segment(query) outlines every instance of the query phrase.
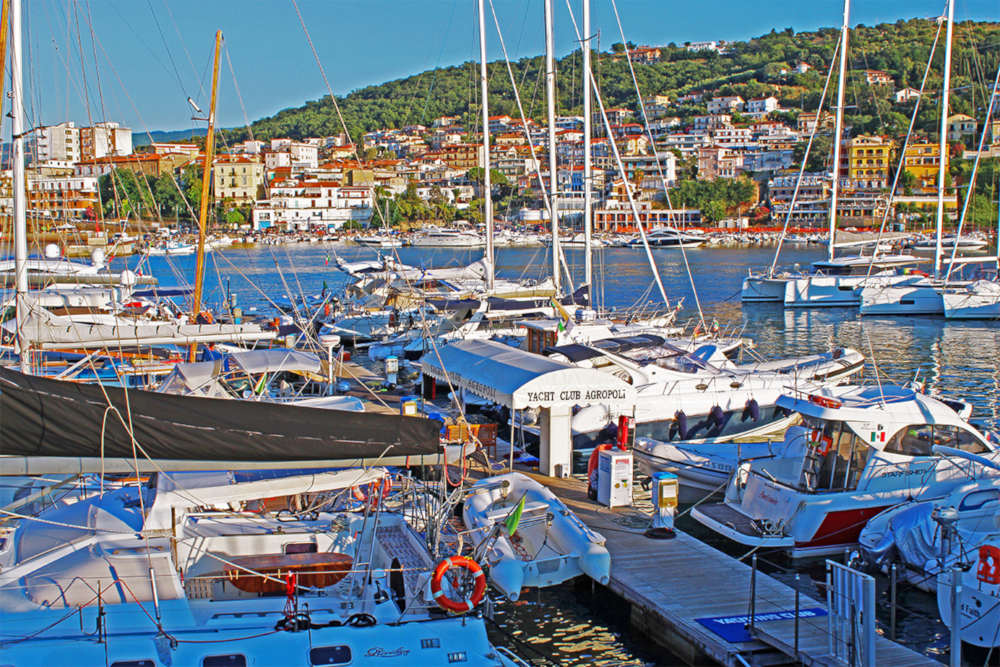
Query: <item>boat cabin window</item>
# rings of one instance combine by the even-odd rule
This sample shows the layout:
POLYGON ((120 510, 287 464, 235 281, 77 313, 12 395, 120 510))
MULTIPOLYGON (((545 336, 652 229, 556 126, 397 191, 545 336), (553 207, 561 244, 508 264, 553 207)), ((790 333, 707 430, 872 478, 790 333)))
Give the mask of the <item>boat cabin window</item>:
POLYGON ((886 452, 909 456, 933 456, 932 445, 942 445, 962 450, 971 453, 983 453, 988 451, 987 447, 972 433, 958 426, 946 425, 934 425, 925 424, 908 426, 898 432, 890 439, 885 448, 886 452))
POLYGON ((350 663, 352 659, 352 655, 350 647, 346 645, 336 645, 338 646, 315 647, 310 650, 310 665, 345 665, 350 663))
POLYGON ((229 654, 223 655, 206 656, 202 661, 202 667, 246 667, 247 663, 246 657, 241 654, 229 654))
POLYGON ((819 442, 815 446, 817 452, 827 452, 818 456, 818 463, 804 463, 803 480, 807 487, 817 491, 842 491, 855 489, 865 468, 871 447, 855 433, 844 421, 829 421, 805 418, 802 424, 810 429, 810 440, 817 434, 819 442))

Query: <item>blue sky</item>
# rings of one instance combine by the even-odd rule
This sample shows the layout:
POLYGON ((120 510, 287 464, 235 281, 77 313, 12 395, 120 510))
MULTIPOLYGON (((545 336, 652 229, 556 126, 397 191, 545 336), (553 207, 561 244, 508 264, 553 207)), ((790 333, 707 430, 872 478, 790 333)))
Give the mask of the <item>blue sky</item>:
MULTIPOLYGON (((327 93, 291 1, 260 0, 29 0, 26 4, 25 76, 32 125, 70 120, 120 120, 137 131, 192 128, 189 95, 207 110, 213 32, 221 28, 226 38, 220 76, 219 124, 234 127, 327 93)), ((474 0, 297 0, 334 91, 339 94, 367 85, 478 57, 474 0)), ((651 44, 719 39, 742 39, 790 26, 798 30, 839 25, 842 9, 840 0, 773 0, 767 3, 750 0, 618 0, 627 39, 636 43, 651 44)), ((511 57, 539 54, 543 51, 542 0, 494 0, 511 57)), ((868 24, 942 13, 944 0, 855 0, 851 22, 868 24)), ((609 0, 592 0, 593 25, 604 50, 619 39, 609 0)), ((997 3, 984 0, 957 0, 956 19, 998 20, 997 3)), ((565 0, 556 0, 556 48, 561 55, 574 48, 575 39, 565 0)), ((488 17, 489 58, 501 56, 492 21, 488 17)), ((580 0, 570 0, 579 21, 580 0)))

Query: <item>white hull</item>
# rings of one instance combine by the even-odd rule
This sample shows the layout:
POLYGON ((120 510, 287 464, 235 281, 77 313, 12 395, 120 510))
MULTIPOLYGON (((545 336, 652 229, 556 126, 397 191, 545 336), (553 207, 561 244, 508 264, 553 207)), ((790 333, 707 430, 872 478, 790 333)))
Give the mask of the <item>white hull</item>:
POLYGON ((917 285, 868 287, 862 288, 860 309, 861 315, 943 315, 945 311, 941 293, 941 287, 930 284, 917 285))
POLYGON ((760 277, 750 276, 744 279, 741 292, 741 300, 749 302, 767 302, 780 303, 784 302, 786 285, 790 279, 786 277, 760 277))
POLYGON ((960 291, 958 292, 946 292, 942 295, 944 316, 948 319, 1000 319, 1000 294, 982 294, 960 291))
POLYGON ((861 305, 861 290, 866 286, 887 286, 914 280, 911 276, 899 275, 897 276, 813 276, 791 280, 786 285, 784 300, 785 306, 790 308, 811 307, 852 307, 861 305))
POLYGON ((602 584, 609 582, 611 560, 603 537, 585 525, 550 490, 520 472, 482 479, 472 487, 463 507, 463 517, 467 527, 473 530, 471 537, 477 545, 499 532, 486 556, 491 565, 489 578, 510 600, 517 600, 522 588, 551 586, 585 574, 602 584), (505 522, 522 498, 526 501, 515 534, 519 539, 515 542, 508 535, 505 522))

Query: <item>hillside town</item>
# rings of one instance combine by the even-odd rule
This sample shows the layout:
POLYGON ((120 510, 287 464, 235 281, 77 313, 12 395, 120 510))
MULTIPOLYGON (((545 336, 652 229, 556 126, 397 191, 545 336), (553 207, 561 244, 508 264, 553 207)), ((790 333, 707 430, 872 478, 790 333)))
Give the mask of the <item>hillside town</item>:
MULTIPOLYGON (((648 226, 745 228, 755 226, 819 227, 826 224, 832 183, 829 156, 815 153, 829 148, 833 115, 782 107, 774 94, 750 99, 694 91, 683 96, 649 95, 633 108, 610 108, 594 113, 591 145, 595 232, 634 233, 637 229, 610 144, 616 142, 642 222, 648 226), (742 193, 701 207, 664 194, 681 181, 743 183, 742 193), (795 211, 787 218, 805 146, 814 132, 817 147, 826 136, 825 149, 815 149, 808 164, 821 167, 803 174, 795 211)), ((481 219, 483 136, 456 116, 440 116, 427 125, 409 125, 366 132, 355 145, 345 133, 299 139, 248 140, 221 147, 213 161, 211 178, 216 227, 245 232, 332 231, 376 225, 481 219), (407 215, 389 214, 387 202, 405 200, 421 205, 407 215)), ((181 194, 184 171, 204 165, 203 142, 150 142, 135 146, 132 130, 110 121, 83 127, 71 121, 32 129, 29 138, 28 214, 51 226, 82 221, 141 219, 167 225, 181 221, 187 213, 184 197, 165 203, 150 183, 165 178, 181 194), (128 172, 137 176, 130 191, 120 180, 128 172)), ((847 226, 877 226, 885 216, 902 222, 933 211, 941 150, 937 142, 926 137, 911 137, 903 157, 903 172, 890 203, 889 191, 900 156, 901 137, 844 132, 837 213, 847 226)), ((513 224, 541 224, 547 217, 538 179, 548 183, 547 128, 534 120, 500 115, 489 117, 490 147, 495 198, 498 184, 507 191, 506 206, 496 213, 513 224)), ((584 134, 581 116, 557 116, 559 211, 569 226, 582 215, 584 134)), ((958 113, 949 116, 945 159, 969 159, 979 128, 975 118, 958 113)), ((912 108, 919 91, 900 87, 886 71, 865 70, 861 80, 904 112, 912 108)), ((637 66, 658 61, 660 49, 638 45, 627 53, 637 66)), ((989 156, 1000 153, 1000 121, 993 119, 988 132, 989 156)), ((3 174, 0 213, 11 209, 11 175, 3 174)), ((724 52, 724 43, 690 43, 688 49, 724 52)), ((809 73, 811 66, 801 62, 778 77, 809 73)), ((959 202, 952 186, 945 207, 953 217, 959 202)))

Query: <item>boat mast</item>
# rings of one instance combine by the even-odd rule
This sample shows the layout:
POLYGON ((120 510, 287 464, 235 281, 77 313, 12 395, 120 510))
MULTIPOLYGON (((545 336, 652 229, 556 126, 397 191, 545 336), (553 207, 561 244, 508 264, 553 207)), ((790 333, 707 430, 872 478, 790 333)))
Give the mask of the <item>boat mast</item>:
POLYGON ((940 277, 943 250, 942 241, 944 218, 944 210, 946 163, 948 157, 947 148, 947 139, 952 49, 952 42, 954 6, 954 0, 948 0, 947 7, 945 48, 939 143, 938 197, 937 202, 934 272, 935 279, 940 277))
POLYGON ((487 264, 487 290, 492 293, 495 285, 493 219, 493 205, 492 201, 489 120, 487 56, 486 51, 485 15, 484 0, 478 0, 479 37, 480 41, 480 75, 482 106, 482 122, 484 166, 484 212, 486 241, 485 250, 485 257, 487 264))
POLYGON ((545 58, 546 76, 548 143, 550 182, 550 191, 549 195, 552 236, 552 276, 557 296, 561 285, 560 273, 560 254, 557 185, 557 166, 555 120, 555 106, 556 100, 553 28, 553 13, 552 0, 544 0, 545 37, 546 53, 545 58))
MULTIPOLYGON (((200 199, 199 230, 192 312, 192 320, 197 318, 201 308, 205 260, 205 242, 212 162, 214 158, 214 132, 220 58, 220 51, 222 39, 222 30, 216 32, 214 56, 214 63, 212 88, 205 148, 205 159, 202 177, 202 186, 200 199)), ((190 346, 189 359, 192 363, 196 360, 197 343, 190 346)))
POLYGON ((16 342, 21 372, 27 374, 30 370, 30 350, 24 339, 24 328, 28 315, 26 298, 28 290, 27 265, 26 181, 24 159, 24 99, 22 75, 22 11, 21 0, 10 0, 12 44, 11 58, 12 78, 12 102, 11 106, 13 147, 12 151, 14 224, 13 228, 15 259, 15 298, 16 342))
MULTIPOLYGON (((841 143, 843 124, 843 114, 846 74, 847 52, 849 24, 850 0, 845 0, 841 36, 838 85, 836 106, 833 154, 833 179, 831 191, 831 199, 829 219, 828 260, 833 260, 835 249, 835 241, 836 219, 839 191, 841 156, 841 143)), ((822 110, 817 117, 816 122, 821 123, 822 110)))
MULTIPOLYGON (((590 14, 590 0, 583 0, 582 17, 583 38, 581 42, 582 55, 583 81, 584 148, 583 155, 584 217, 583 221, 585 246, 584 261, 584 282, 593 294, 592 235, 592 159, 591 150, 592 128, 591 93, 591 54, 590 41, 591 37, 590 14)), ((593 306, 593 298, 589 303, 593 306)))

